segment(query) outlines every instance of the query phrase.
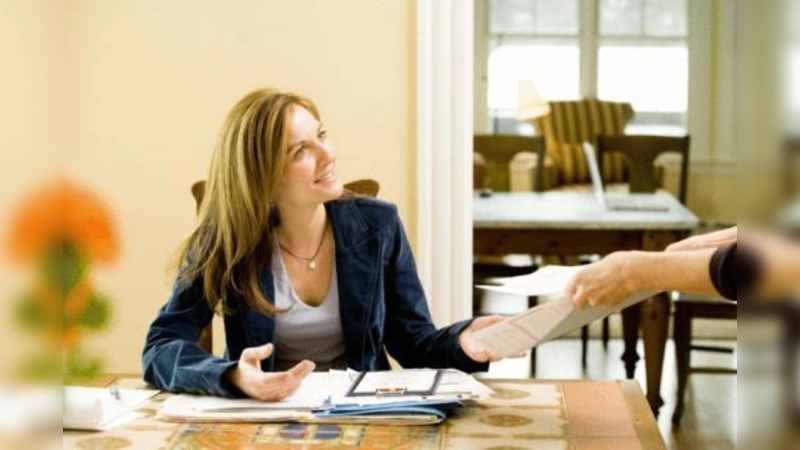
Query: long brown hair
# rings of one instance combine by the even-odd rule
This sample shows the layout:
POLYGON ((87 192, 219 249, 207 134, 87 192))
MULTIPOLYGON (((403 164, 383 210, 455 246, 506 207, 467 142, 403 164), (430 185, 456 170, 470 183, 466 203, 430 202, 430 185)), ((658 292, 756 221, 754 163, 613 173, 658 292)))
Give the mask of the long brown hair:
POLYGON ((273 231, 280 221, 273 201, 276 184, 283 172, 287 147, 287 115, 293 104, 305 108, 319 121, 319 113, 313 102, 302 96, 270 89, 259 89, 244 96, 230 111, 225 121, 215 148, 208 174, 204 197, 199 211, 197 227, 182 246, 179 255, 180 268, 178 275, 178 283, 191 283, 198 277, 202 278, 203 294, 210 307, 216 310, 220 303, 224 312, 230 312, 230 295, 241 296, 252 309, 267 314, 282 312, 264 295, 260 278, 265 264, 269 264, 273 247, 273 231))

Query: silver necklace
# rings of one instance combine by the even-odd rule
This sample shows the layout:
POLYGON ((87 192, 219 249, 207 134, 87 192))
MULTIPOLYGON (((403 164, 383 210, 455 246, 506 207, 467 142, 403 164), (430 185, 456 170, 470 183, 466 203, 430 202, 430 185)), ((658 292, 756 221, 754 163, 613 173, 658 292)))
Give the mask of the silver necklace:
POLYGON ((293 257, 299 260, 306 262, 310 270, 316 270, 317 266, 316 258, 319 254, 327 233, 327 226, 326 226, 319 244, 313 256, 310 258, 303 257, 295 254, 282 244, 278 238, 279 247, 288 254, 293 257))

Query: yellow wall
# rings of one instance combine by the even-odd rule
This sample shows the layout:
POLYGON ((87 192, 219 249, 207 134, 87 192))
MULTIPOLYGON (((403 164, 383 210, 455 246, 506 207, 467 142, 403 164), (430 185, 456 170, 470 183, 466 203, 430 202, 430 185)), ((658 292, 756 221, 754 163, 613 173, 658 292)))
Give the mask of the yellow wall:
POLYGON ((228 108, 248 90, 266 85, 295 90, 316 100, 339 153, 338 169, 344 180, 369 176, 382 182, 381 197, 398 204, 405 223, 412 229, 415 191, 414 150, 414 18, 413 1, 338 0, 247 1, 223 2, 213 0, 125 1, 74 0, 68 3, 65 19, 68 62, 66 74, 69 111, 65 136, 66 172, 101 195, 111 205, 118 220, 122 242, 122 257, 114 267, 97 271, 96 284, 116 301, 115 326, 94 343, 113 371, 138 372, 140 352, 147 326, 167 297, 172 281, 164 274, 168 259, 193 226, 194 206, 188 186, 205 175, 215 137, 228 108))
POLYGON ((59 0, 32 0, 28 1, 0 0, 0 63, 4 67, 0 72, 0 204, 0 342, 4 343, 0 358, 0 380, 17 367, 22 355, 34 341, 13 324, 11 313, 15 300, 30 278, 30 274, 8 260, 6 253, 10 217, 21 201, 20 196, 54 176, 58 169, 58 159, 56 153, 60 87, 58 73, 60 65, 61 31, 59 0))

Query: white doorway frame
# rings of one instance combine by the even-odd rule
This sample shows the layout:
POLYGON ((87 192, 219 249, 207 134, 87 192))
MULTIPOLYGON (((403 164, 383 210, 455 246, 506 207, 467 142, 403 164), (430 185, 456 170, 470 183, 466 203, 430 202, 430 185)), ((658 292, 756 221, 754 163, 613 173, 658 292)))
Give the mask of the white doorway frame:
POLYGON ((417 0, 417 199, 418 269, 436 324, 440 326, 472 317, 472 178, 473 90, 473 24, 474 6, 472 0, 417 0))

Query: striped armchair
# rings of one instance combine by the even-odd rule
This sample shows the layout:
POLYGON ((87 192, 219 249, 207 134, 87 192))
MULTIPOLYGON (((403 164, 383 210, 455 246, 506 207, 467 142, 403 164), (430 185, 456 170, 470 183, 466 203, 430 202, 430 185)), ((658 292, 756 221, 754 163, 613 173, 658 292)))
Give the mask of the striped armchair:
MULTIPOLYGON (((570 189, 571 185, 591 184, 588 166, 583 155, 581 142, 587 141, 596 145, 597 135, 621 135, 634 114, 631 103, 611 102, 593 99, 586 99, 575 101, 550 101, 551 113, 536 119, 534 123, 539 133, 545 137, 547 158, 544 167, 537 167, 535 176, 543 178, 544 189, 570 189), (555 170, 549 170, 548 166, 553 166, 555 170)), ((604 182, 608 184, 615 183, 623 183, 627 181, 627 173, 624 157, 619 154, 607 154, 602 162, 604 182)))

